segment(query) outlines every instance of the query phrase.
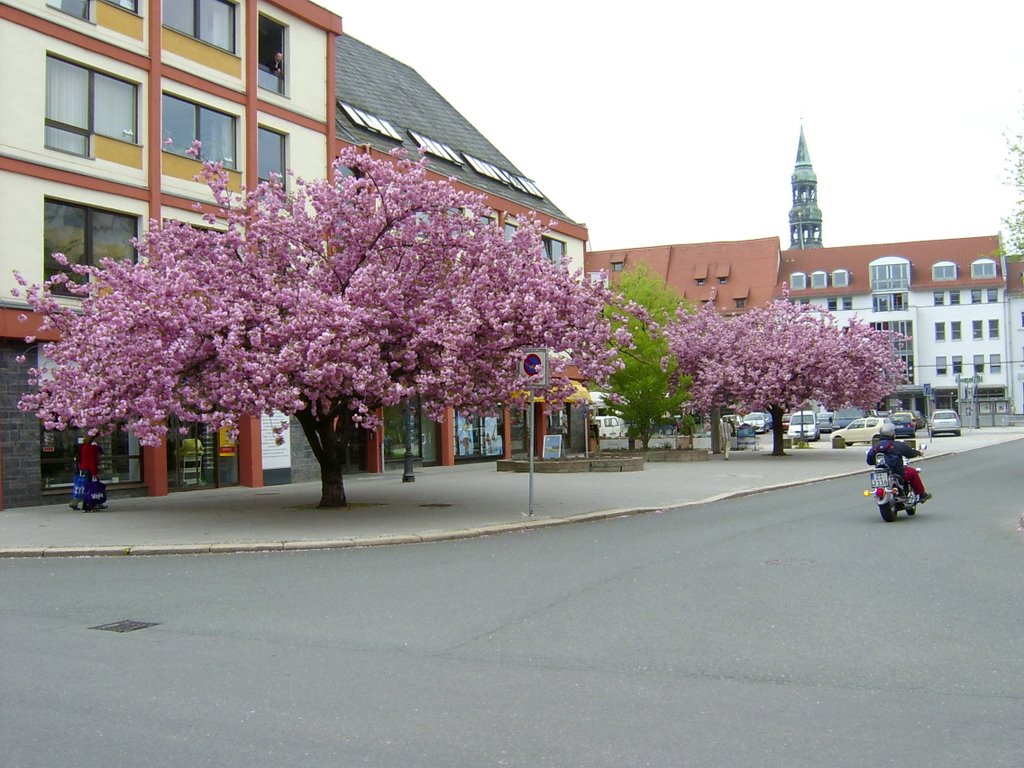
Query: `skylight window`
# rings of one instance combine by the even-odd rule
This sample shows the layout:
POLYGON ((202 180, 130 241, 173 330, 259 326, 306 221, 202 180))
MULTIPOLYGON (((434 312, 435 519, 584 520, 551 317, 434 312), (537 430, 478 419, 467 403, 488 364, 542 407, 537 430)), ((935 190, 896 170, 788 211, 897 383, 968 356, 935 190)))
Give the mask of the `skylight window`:
POLYGON ((524 177, 513 174, 490 163, 465 153, 465 158, 477 172, 528 194, 543 198, 542 193, 534 182, 524 177))
POLYGON ((463 161, 458 152, 448 145, 430 138, 410 129, 409 132, 420 148, 431 154, 459 165, 464 165, 463 161))
POLYGON ((356 125, 381 134, 401 142, 402 137, 390 122, 343 102, 338 102, 352 121, 356 125))

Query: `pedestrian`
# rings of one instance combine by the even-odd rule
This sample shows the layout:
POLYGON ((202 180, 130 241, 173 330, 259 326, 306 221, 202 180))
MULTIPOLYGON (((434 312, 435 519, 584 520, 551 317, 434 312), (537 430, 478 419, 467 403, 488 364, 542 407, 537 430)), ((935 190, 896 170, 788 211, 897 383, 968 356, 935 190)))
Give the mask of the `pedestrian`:
POLYGON ((98 480, 100 457, 102 453, 101 447, 97 444, 93 435, 87 435, 78 445, 75 458, 75 481, 73 489, 73 497, 70 507, 76 511, 79 507, 79 502, 83 500, 86 488, 91 481, 98 480))
POLYGON ((720 420, 720 439, 722 443, 722 449, 725 461, 729 461, 729 452, 731 441, 733 434, 733 427, 731 421, 725 417, 720 420))

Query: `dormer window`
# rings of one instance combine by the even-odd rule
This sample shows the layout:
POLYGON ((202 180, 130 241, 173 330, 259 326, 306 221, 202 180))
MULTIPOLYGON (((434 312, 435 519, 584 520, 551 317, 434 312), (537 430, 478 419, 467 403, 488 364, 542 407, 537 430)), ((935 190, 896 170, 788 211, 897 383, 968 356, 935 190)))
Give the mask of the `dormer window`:
POLYGON ((972 263, 971 268, 971 277, 975 279, 995 278, 997 274, 996 264, 994 260, 988 259, 980 259, 972 263))
POLYGON ((834 287, 847 287, 849 284, 849 271, 844 269, 832 271, 832 283, 834 287))
POLYGON ((957 268, 955 263, 951 262, 939 262, 932 266, 932 277, 934 281, 955 280, 957 277, 957 268))
POLYGON ((790 288, 793 290, 803 290, 807 288, 807 274, 800 272, 791 274, 790 279, 790 288))
POLYGON ((811 288, 826 288, 828 284, 828 276, 826 272, 822 271, 816 271, 811 274, 811 288))

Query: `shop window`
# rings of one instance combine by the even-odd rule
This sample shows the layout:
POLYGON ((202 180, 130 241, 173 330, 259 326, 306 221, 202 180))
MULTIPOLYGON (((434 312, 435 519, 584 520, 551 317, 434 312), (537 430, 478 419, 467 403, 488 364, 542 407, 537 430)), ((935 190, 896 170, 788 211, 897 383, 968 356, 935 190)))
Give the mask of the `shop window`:
POLYGON ((163 23, 167 26, 189 36, 233 53, 235 49, 235 5, 221 0, 167 0, 163 5, 163 23))
POLYGON ((137 235, 138 217, 56 200, 45 200, 44 205, 44 279, 49 280, 61 273, 67 274, 69 281, 82 283, 85 277, 72 271, 73 265, 98 266, 103 259, 123 260, 128 259, 135 260, 136 254, 132 241, 137 235), (59 264, 53 257, 53 253, 62 253, 67 259, 67 266, 59 264))
MULTIPOLYGON (((80 430, 46 430, 41 427, 40 442, 40 467, 42 490, 68 489, 69 495, 76 469, 75 462, 79 443, 85 438, 87 432, 80 430)), ((137 438, 125 429, 118 428, 110 435, 97 437, 97 442, 101 449, 99 478, 108 485, 143 482, 141 447, 137 438)))
POLYGON ((232 116, 164 93, 163 98, 163 120, 164 150, 175 154, 188 156, 194 141, 201 141, 200 159, 223 163, 226 168, 236 169, 236 119, 232 116))
POLYGON ((46 98, 45 143, 47 147, 85 156, 91 155, 91 136, 96 134, 118 140, 135 143, 137 123, 137 87, 133 84, 48 55, 46 62, 46 98))
POLYGON ((469 415, 457 414, 455 426, 456 459, 463 459, 499 457, 503 454, 503 420, 500 415, 488 416, 469 415))
POLYGON ((265 16, 260 15, 258 33, 259 56, 258 73, 258 83, 260 87, 281 94, 285 94, 285 26, 265 16))
POLYGON ((284 185, 286 164, 285 155, 286 139, 285 135, 260 126, 258 130, 258 145, 257 150, 259 181, 270 181, 272 174, 280 176, 279 182, 284 185))

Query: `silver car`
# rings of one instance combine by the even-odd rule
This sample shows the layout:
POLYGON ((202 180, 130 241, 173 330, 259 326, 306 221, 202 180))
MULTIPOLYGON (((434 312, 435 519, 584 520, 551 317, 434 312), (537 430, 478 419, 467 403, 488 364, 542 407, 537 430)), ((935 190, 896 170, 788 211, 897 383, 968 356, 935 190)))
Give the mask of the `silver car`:
POLYGON ((932 415, 930 421, 930 429, 933 436, 945 433, 960 436, 962 427, 960 418, 956 412, 952 410, 936 410, 932 415))

